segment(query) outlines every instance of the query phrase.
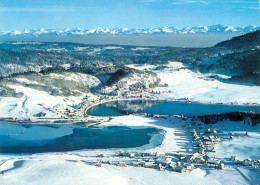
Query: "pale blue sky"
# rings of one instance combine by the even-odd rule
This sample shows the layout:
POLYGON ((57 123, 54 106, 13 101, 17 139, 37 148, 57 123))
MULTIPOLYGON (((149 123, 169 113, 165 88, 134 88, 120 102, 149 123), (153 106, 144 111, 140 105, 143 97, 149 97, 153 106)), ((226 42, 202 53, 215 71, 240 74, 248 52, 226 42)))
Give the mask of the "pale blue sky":
POLYGON ((101 27, 104 28, 115 28, 119 27, 136 28, 150 28, 166 26, 185 27, 189 26, 210 25, 219 24, 236 27, 237 26, 260 25, 259 0, 0 0, 0 30, 15 30, 43 28, 49 29, 78 28, 78 27, 86 29, 101 27))

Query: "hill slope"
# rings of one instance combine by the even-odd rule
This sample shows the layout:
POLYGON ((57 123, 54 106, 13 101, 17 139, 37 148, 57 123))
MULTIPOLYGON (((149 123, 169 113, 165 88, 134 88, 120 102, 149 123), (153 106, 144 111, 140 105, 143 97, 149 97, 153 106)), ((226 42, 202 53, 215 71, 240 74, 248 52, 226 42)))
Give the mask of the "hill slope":
POLYGON ((235 37, 230 40, 224 41, 219 43, 214 47, 221 47, 235 49, 241 49, 246 50, 253 49, 260 45, 260 30, 257 30, 257 31, 249 33, 236 37, 235 37))

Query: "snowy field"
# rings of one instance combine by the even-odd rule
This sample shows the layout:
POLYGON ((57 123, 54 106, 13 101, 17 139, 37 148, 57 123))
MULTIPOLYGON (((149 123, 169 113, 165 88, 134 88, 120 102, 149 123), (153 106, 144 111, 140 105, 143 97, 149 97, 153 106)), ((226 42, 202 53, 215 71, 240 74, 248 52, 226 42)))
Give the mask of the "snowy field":
POLYGON ((193 72, 185 67, 184 63, 176 62, 170 62, 167 69, 161 70, 154 70, 155 66, 147 64, 143 65, 127 65, 130 67, 142 70, 146 69, 157 73, 161 80, 160 84, 168 84, 168 87, 158 87, 153 90, 162 92, 159 96, 162 99, 169 99, 173 98, 178 99, 186 98, 204 103, 223 103, 228 104, 232 103, 239 104, 247 104, 245 103, 254 104, 260 104, 260 96, 259 98, 260 90, 260 86, 251 86, 234 84, 224 83, 214 79, 212 79, 205 75, 193 72))
POLYGON ((88 184, 93 185, 98 185, 102 184, 107 185, 125 185, 129 184, 136 185, 141 185, 152 184, 157 185, 161 184, 166 185, 185 185, 190 184, 213 185, 220 185, 224 184, 233 185, 245 185, 249 183, 233 168, 229 168, 224 170, 206 170, 196 169, 191 172, 181 174, 174 172, 163 172, 152 169, 148 169, 135 167, 125 167, 109 166, 99 167, 87 165, 83 162, 76 163, 75 160, 78 158, 74 156, 52 154, 54 155, 38 156, 34 156, 30 159, 10 160, 0 166, 0 171, 5 171, 4 175, 0 177, 0 184, 11 185, 31 184, 44 185, 49 184, 56 185, 84 185, 88 184))
POLYGON ((35 114, 41 112, 42 112, 46 113, 46 117, 58 118, 62 116, 57 113, 51 109, 55 106, 59 105, 61 110, 64 110, 68 105, 72 105, 76 103, 80 103, 82 101, 79 99, 83 97, 70 97, 54 96, 50 95, 46 92, 41 91, 27 87, 18 85, 14 86, 15 85, 10 85, 10 87, 16 89, 17 92, 21 92, 25 95, 24 96, 20 98, 6 97, 0 99, 0 116, 4 116, 25 117, 30 117, 35 114))
MULTIPOLYGON (((44 117, 49 118, 60 118, 63 114, 66 109, 70 109, 71 106, 80 104, 83 100, 84 96, 92 96, 95 100, 95 96, 91 92, 87 93, 82 93, 78 96, 57 96, 53 95, 49 92, 36 89, 29 86, 32 85, 36 85, 45 86, 49 85, 48 82, 42 81, 48 84, 39 83, 33 80, 29 80, 23 77, 18 77, 14 79, 22 84, 8 84, 8 87, 13 89, 17 92, 23 93, 23 96, 19 98, 11 97, 0 97, 0 117, 9 116, 21 118, 29 118, 33 116, 38 113, 45 113, 44 117)), ((60 73, 62 74, 55 73, 51 73, 45 76, 56 80, 63 80, 63 82, 79 83, 89 88, 95 88, 101 84, 101 81, 97 78, 93 76, 81 73, 60 73)), ((53 86, 54 89, 59 90, 61 88, 53 86)), ((80 92, 78 89, 73 90, 80 92)))
POLYGON ((146 126, 155 127, 159 129, 163 129, 165 131, 164 136, 165 137, 162 143, 162 144, 157 147, 150 149, 146 150, 146 148, 150 148, 146 146, 141 147, 136 150, 137 149, 132 149, 132 151, 134 151, 138 152, 139 149, 143 150, 145 152, 156 154, 154 153, 158 152, 162 152, 160 151, 167 152, 185 152, 189 151, 192 138, 187 128, 183 127, 186 123, 181 121, 180 119, 177 119, 173 117, 169 119, 157 119, 151 118, 135 115, 130 115, 126 116, 122 116, 114 117, 111 121, 102 123, 100 126, 126 126, 130 127, 133 126, 137 126, 141 127, 146 126))
POLYGON ((232 156, 236 156, 240 160, 242 160, 248 158, 256 159, 256 160, 260 159, 260 125, 254 126, 254 127, 250 125, 242 123, 244 122, 242 121, 236 121, 238 122, 230 121, 222 121, 224 122, 219 122, 215 124, 214 123, 214 127, 222 131, 226 132, 230 132, 234 134, 239 134, 244 135, 244 136, 231 140, 226 140, 222 142, 217 145, 217 150, 215 153, 211 153, 208 155, 213 156, 220 158, 229 158, 232 156), (249 132, 247 136, 246 137, 245 132, 249 132))

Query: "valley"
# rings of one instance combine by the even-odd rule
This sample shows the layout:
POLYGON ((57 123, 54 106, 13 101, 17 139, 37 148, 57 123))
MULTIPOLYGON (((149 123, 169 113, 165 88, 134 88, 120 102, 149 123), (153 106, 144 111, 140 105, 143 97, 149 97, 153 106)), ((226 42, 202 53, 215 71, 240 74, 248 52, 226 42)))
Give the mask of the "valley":
POLYGON ((260 163, 259 148, 260 99, 259 72, 259 31, 255 31, 206 48, 195 48, 110 45, 92 45, 72 43, 38 42, 6 42, 0 44, 0 184, 36 183, 35 176, 38 184, 54 183, 59 184, 86 184, 86 180, 90 184, 217 184, 258 184, 260 163))

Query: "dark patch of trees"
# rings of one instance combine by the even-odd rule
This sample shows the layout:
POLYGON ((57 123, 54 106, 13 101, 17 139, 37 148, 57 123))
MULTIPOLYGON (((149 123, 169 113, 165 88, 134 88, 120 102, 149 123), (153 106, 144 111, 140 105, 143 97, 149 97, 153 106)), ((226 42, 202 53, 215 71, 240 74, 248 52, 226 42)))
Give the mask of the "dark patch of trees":
POLYGON ((125 71, 121 69, 117 70, 109 79, 108 78, 107 85, 110 85, 116 82, 125 75, 125 71))
POLYGON ((253 50, 234 53, 223 56, 218 62, 220 64, 213 64, 211 65, 207 68, 208 72, 217 72, 226 71, 232 73, 242 74, 249 73, 255 73, 259 72, 260 66, 260 50, 258 49, 253 50))
POLYGON ((215 47, 222 47, 236 49, 240 49, 244 50, 245 49, 247 50, 255 48, 255 46, 259 46, 260 34, 260 30, 257 30, 257 31, 249 33, 236 37, 233 38, 229 40, 218 43, 215 47))
POLYGON ((232 112, 217 114, 212 114, 200 116, 197 116, 197 119, 205 123, 206 124, 214 124, 218 122, 219 121, 227 120, 236 121, 244 121, 244 123, 248 122, 252 124, 253 127, 259 123, 260 123, 260 113, 250 112, 243 112, 237 111, 239 112, 232 112))

